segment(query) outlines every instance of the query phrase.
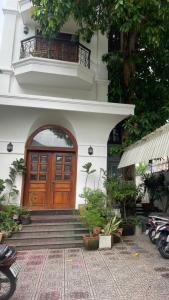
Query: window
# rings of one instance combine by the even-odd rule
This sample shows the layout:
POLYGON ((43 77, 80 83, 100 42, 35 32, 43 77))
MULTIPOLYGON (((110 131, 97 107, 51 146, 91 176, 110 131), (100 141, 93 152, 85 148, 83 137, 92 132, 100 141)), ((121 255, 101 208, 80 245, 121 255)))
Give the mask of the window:
MULTIPOLYGON (((74 147, 73 143, 70 137, 67 132, 66 133, 63 129, 47 128, 48 129, 44 129, 36 134, 33 138, 31 144, 31 146, 36 147, 57 147, 72 148, 74 147)), ((35 157, 34 159, 36 159, 35 157)))

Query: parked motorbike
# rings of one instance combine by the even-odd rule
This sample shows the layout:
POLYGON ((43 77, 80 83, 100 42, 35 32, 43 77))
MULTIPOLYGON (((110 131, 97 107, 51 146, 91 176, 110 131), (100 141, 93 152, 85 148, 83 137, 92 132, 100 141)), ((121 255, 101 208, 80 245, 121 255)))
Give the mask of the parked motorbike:
POLYGON ((146 235, 148 235, 150 239, 150 240, 154 245, 156 242, 156 232, 158 227, 160 226, 160 227, 168 223, 169 223, 169 218, 166 216, 165 215, 156 213, 157 214, 153 214, 149 215, 148 220, 148 222, 146 224, 146 235))
POLYGON ((169 259, 169 221, 168 223, 162 226, 158 226, 156 232, 155 238, 157 247, 162 257, 167 258, 165 259, 169 259))
POLYGON ((18 273, 19 275, 20 267, 16 261, 16 251, 15 249, 4 244, 1 244, 0 247, 0 300, 6 300, 10 298, 13 294, 16 288, 16 284, 18 273))

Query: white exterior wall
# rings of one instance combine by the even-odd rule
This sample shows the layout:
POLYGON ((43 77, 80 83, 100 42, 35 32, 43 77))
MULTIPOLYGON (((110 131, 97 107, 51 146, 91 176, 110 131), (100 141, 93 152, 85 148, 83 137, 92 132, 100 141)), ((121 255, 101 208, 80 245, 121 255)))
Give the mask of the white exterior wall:
MULTIPOLYGON (((35 35, 35 26, 33 22, 28 24, 29 32, 28 34, 24 34, 23 30, 25 25, 21 13, 21 8, 18 0, 6 0, 3 11, 4 15, 4 29, 2 35, 2 42, 0 52, 0 71, 1 69, 0 79, 3 84, 0 89, 4 92, 8 92, 20 94, 43 95, 50 96, 69 97, 71 94, 71 98, 102 101, 107 101, 107 96, 108 78, 106 65, 102 61, 102 55, 107 53, 108 45, 107 38, 99 33, 96 33, 93 37, 90 43, 88 43, 81 41, 82 44, 91 50, 91 66, 90 70, 94 73, 94 80, 92 86, 87 90, 83 88, 79 88, 76 83, 70 88, 65 83, 64 88, 55 87, 54 83, 52 87, 47 84, 43 86, 36 81, 32 84, 26 84, 20 85, 15 77, 14 72, 13 63, 20 61, 20 56, 21 40, 31 37, 35 35), (10 72, 10 74, 6 75, 6 71, 10 72)), ((74 28, 66 26, 64 32, 67 33, 73 33, 74 28)), ((28 0, 24 2, 30 5, 28 0)), ((32 11, 28 11, 28 16, 32 11)))
MULTIPOLYGON (((11 163, 18 158, 24 158, 25 150, 25 144, 30 135, 38 128, 44 125, 50 124, 62 126, 68 129, 74 136, 78 145, 77 172, 76 191, 76 208, 84 200, 79 196, 83 190, 85 182, 85 173, 81 172, 83 165, 91 161, 96 172, 89 177, 88 186, 96 188, 98 184, 100 168, 107 169, 107 141, 110 133, 116 124, 129 115, 133 113, 135 107, 131 105, 107 103, 108 82, 107 78, 108 76, 106 67, 102 61, 102 55, 107 52, 107 38, 99 33, 96 33, 93 37, 90 44, 82 42, 86 47, 91 48, 91 69, 84 69, 84 67, 79 67, 77 76, 71 77, 72 72, 76 71, 76 63, 58 63, 57 72, 53 71, 58 61, 43 59, 37 60, 37 68, 45 71, 43 75, 45 79, 44 85, 41 80, 41 72, 25 73, 26 68, 35 68, 35 59, 32 64, 27 61, 27 65, 20 66, 20 44, 21 40, 33 36, 35 32, 35 26, 27 13, 20 13, 20 8, 18 0, 5 0, 4 13, 4 25, 2 35, 2 41, 0 51, 0 162, 1 166, 0 171, 0 178, 7 178, 9 173, 9 168, 11 163), (14 145, 13 152, 8 153, 6 148, 9 141, 14 145), (88 147, 91 145, 95 151, 92 156, 88 156, 88 147), (29 30, 28 36, 23 33, 24 24, 28 24, 29 30), (65 82, 62 77, 57 75, 67 71, 65 82), (22 77, 28 79, 29 84, 22 84, 22 77), (16 72, 21 72, 19 83, 16 72)), ((20 190, 20 194, 18 198, 18 204, 20 201, 22 180, 19 176, 17 179, 17 186, 20 190)), ((29 8, 30 3, 29 0, 19 1, 29 8)), ((68 32, 73 26, 66 26, 64 32, 68 32)))
MULTIPOLYGON (((33 132, 38 128, 44 125, 50 124, 62 126, 66 128, 73 134, 76 139, 78 146, 77 174, 76 191, 76 208, 81 203, 83 203, 83 199, 79 196, 82 192, 85 184, 85 173, 81 172, 82 166, 88 162, 92 162, 94 170, 98 171, 90 176, 88 182, 88 186, 95 188, 98 186, 100 167, 106 170, 107 166, 107 142, 109 134, 111 130, 122 116, 112 119, 112 115, 91 113, 89 112, 81 112, 57 110, 36 109, 19 107, 1 106, 0 115, 0 159, 1 163, 0 174, 0 178, 8 178, 9 169, 11 162, 17 158, 24 158, 25 148, 26 141, 33 132), (14 147, 12 153, 8 153, 6 146, 11 141, 14 147), (88 148, 91 144, 95 153, 91 157, 88 153, 88 148), (100 118, 103 121, 100 127, 100 118)), ((21 184, 21 179, 18 179, 18 186, 20 190, 21 184)), ((102 180, 100 183, 100 189, 102 186, 102 180)))

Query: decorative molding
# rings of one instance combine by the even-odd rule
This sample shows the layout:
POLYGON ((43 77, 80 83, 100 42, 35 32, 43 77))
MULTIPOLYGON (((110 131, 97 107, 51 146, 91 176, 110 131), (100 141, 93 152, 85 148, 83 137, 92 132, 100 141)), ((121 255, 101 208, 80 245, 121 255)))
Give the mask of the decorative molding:
POLYGON ((130 104, 111 103, 85 100, 54 97, 39 96, 35 96, 23 94, 14 95, 9 93, 5 94, 0 93, 0 104, 3 105, 35 108, 50 109, 70 111, 86 112, 91 113, 101 114, 105 114, 117 116, 122 116, 126 117, 134 114, 134 110, 135 106, 130 104))
POLYGON ((0 75, 5 74, 10 75, 14 73, 13 69, 10 69, 2 67, 2 69, 0 66, 0 75))
POLYGON ((2 9, 4 14, 11 14, 17 16, 19 14, 18 10, 14 9, 10 9, 4 8, 2 9))
POLYGON ((97 78, 95 79, 98 84, 102 84, 103 85, 108 86, 110 81, 109 80, 105 80, 97 78))
POLYGON ((30 4, 32 7, 32 4, 30 0, 19 0, 19 5, 21 6, 26 4, 30 4))
POLYGON ((37 58, 30 56, 32 57, 25 58, 13 63, 14 72, 17 80, 20 84, 27 84, 28 80, 30 84, 39 84, 39 79, 41 82, 40 84, 44 84, 48 86, 56 86, 56 81, 59 87, 65 87, 65 79, 71 86, 71 88, 77 88, 77 89, 81 88, 88 89, 92 88, 94 81, 94 72, 86 67, 85 67, 79 63, 74 62, 70 62, 58 60, 42 58, 37 58), (60 84, 58 80, 61 80, 60 84), (73 79, 73 84, 72 82, 73 79))
MULTIPOLYGON (((12 139, 12 143, 25 144, 25 141, 16 141, 12 139)), ((7 140, 0 140, 0 143, 9 143, 9 139, 7 140)))

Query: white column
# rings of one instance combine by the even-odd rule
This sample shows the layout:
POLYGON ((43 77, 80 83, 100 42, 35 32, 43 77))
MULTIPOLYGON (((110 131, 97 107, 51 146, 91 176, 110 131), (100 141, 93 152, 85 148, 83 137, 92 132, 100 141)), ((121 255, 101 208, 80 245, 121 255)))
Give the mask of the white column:
POLYGON ((0 49, 0 83, 1 81, 0 87, 0 91, 3 92, 7 92, 9 88, 9 82, 12 70, 11 67, 13 52, 13 48, 15 36, 15 30, 17 13, 18 13, 17 7, 18 5, 18 1, 16 0, 6 0, 5 2, 4 0, 3 11, 4 16, 2 34, 0 49))

